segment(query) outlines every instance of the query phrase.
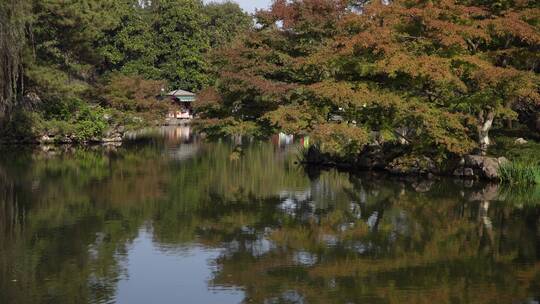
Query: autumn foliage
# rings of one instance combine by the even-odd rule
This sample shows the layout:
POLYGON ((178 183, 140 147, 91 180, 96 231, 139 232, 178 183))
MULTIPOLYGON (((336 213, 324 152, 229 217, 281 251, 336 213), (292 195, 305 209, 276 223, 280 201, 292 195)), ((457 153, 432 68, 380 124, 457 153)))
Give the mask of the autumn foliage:
MULTIPOLYGON (((214 57, 222 75, 214 89, 221 96, 212 109, 218 116, 203 111, 203 117, 243 121, 291 133, 315 133, 320 146, 335 146, 332 129, 358 134, 373 131, 390 135, 390 139, 410 144, 417 152, 440 155, 451 154, 462 155, 474 150, 485 151, 489 145, 489 132, 492 127, 500 125, 500 118, 513 119, 517 117, 511 107, 516 103, 540 103, 539 85, 540 59, 540 7, 537 1, 441 1, 398 0, 394 1, 276 0, 269 10, 257 12, 258 27, 233 46, 214 57)), ((356 136, 350 135, 341 148, 354 141, 356 136)))
POLYGON ((164 87, 164 83, 159 81, 147 80, 139 76, 127 76, 119 74, 115 74, 103 85, 98 88, 98 94, 103 100, 102 102, 104 106, 118 110, 122 112, 135 114, 151 120, 157 119, 164 116, 168 111, 170 103, 158 99, 161 93, 161 89, 164 87))

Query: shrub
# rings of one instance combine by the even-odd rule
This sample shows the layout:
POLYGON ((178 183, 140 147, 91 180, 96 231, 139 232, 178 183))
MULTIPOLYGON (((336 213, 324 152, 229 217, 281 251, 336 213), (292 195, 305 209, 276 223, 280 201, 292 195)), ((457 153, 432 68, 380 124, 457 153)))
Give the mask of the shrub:
POLYGON ((91 106, 85 103, 81 103, 79 109, 73 113, 71 115, 70 119, 66 120, 57 119, 47 120, 43 122, 43 131, 57 135, 64 136, 71 136, 78 141, 86 141, 96 137, 100 137, 109 126, 109 125, 105 118, 105 113, 104 109, 98 106, 91 106))
POLYGON ((7 139, 32 139, 38 135, 44 128, 43 123, 43 119, 38 113, 34 112, 29 112, 21 110, 16 110, 13 114, 11 118, 4 121, 0 121, 0 138, 7 139))
POLYGON ((160 94, 160 90, 165 84, 159 81, 147 80, 139 76, 128 76, 114 73, 105 85, 100 86, 97 91, 98 96, 103 100, 103 105, 107 107, 127 113, 135 113, 149 121, 164 117, 168 111, 169 103, 157 100, 157 98, 160 94))

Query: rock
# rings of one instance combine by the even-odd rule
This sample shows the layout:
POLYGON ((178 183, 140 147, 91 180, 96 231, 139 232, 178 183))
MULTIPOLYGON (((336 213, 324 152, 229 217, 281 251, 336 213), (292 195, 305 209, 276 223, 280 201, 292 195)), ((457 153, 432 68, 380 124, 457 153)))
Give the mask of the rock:
POLYGON ((48 135, 44 135, 40 137, 38 141, 42 144, 49 144, 54 142, 54 139, 52 138, 48 135))
POLYGON ((121 142, 122 140, 122 136, 121 138, 120 134, 116 133, 110 137, 106 137, 102 139, 102 142, 106 143, 117 142, 121 142))
POLYGON ((103 142, 101 146, 106 148, 108 152, 109 151, 116 151, 117 148, 121 146, 122 146, 122 142, 103 142))
POLYGON ((42 101, 39 95, 33 92, 29 92, 31 93, 28 93, 23 97, 24 101, 24 107, 29 110, 42 103, 42 101))
POLYGON ((514 143, 518 145, 523 145, 528 143, 528 141, 522 138, 517 138, 519 139, 516 139, 514 143))
POLYGON ((466 188, 472 188, 474 185, 475 181, 471 179, 466 179, 468 180, 464 180, 463 185, 466 188))
POLYGON ((464 166, 467 167, 473 168, 477 168, 481 167, 486 157, 485 156, 475 155, 468 155, 464 157, 464 166))
POLYGON ((115 126, 110 128, 104 133, 105 137, 111 137, 122 136, 125 132, 125 127, 123 126, 115 126))
POLYGON ((500 165, 502 165, 510 162, 509 161, 507 158, 503 157, 499 157, 498 159, 497 157, 497 160, 499 164, 500 165))
POLYGON ((482 178, 494 180, 499 178, 499 170, 500 166, 509 161, 503 157, 497 158, 484 156, 474 155, 467 155, 464 159, 464 163, 463 167, 458 167, 454 172, 454 176, 465 176, 469 177, 473 176, 477 176, 482 178))
POLYGON ((498 170, 499 168, 499 164, 497 159, 491 158, 485 158, 485 160, 481 168, 482 171, 485 177, 489 179, 497 179, 499 176, 498 170))

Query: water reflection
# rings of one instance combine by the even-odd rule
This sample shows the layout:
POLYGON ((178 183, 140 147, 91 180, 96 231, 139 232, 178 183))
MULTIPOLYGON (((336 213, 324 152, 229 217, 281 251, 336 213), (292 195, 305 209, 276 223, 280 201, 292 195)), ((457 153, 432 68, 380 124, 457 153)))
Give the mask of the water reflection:
POLYGON ((332 171, 305 171, 294 164, 296 146, 257 142, 238 144, 233 142, 205 143, 185 129, 166 128, 155 131, 152 135, 114 149, 91 148, 51 151, 3 151, 0 168, 0 303, 261 303, 529 303, 540 300, 540 208, 531 192, 527 195, 492 185, 469 184, 458 181, 397 180, 375 175, 354 175, 332 171))
POLYGON ((187 244, 180 248, 174 248, 164 247, 159 244, 154 243, 151 228, 147 227, 140 230, 138 236, 127 253, 125 262, 129 267, 129 271, 125 277, 119 281, 115 301, 119 303, 153 303, 157 302, 162 303, 206 303, 210 304, 233 303, 240 303, 244 297, 243 293, 239 288, 218 286, 208 286, 208 282, 214 273, 218 271, 218 266, 212 262, 221 254, 222 250, 218 248, 214 249, 202 247, 196 244, 187 244))

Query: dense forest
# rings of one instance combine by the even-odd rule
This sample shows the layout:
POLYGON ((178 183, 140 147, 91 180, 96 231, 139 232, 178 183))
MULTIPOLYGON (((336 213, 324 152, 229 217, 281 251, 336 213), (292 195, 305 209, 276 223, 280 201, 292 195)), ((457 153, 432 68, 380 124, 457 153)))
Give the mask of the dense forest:
POLYGON ((151 1, 129 0, 34 1, 30 0, 8 0, 0 2, 0 59, 2 72, 0 76, 0 108, 1 122, 0 137, 16 139, 31 139, 40 134, 53 133, 69 135, 72 141, 83 141, 100 136, 110 128, 118 125, 135 127, 151 123, 167 109, 155 99, 161 89, 178 88, 196 91, 214 83, 214 70, 207 57, 211 50, 227 44, 239 33, 252 27, 253 19, 232 2, 203 4, 201 0, 169 0, 151 1))
MULTIPOLYGON (((1 92, 2 138, 33 138, 41 134, 70 134, 75 142, 95 138, 118 126, 135 128, 154 123, 167 112, 167 106, 155 100, 161 89, 180 88, 198 92, 198 126, 209 135, 236 135, 267 136, 276 132, 311 136, 314 145, 309 151, 343 163, 358 161, 357 156, 369 146, 391 146, 392 161, 402 164, 417 162, 419 155, 439 164, 471 154, 494 154, 493 132, 512 132, 512 137, 538 138, 540 128, 540 2, 532 0, 440 0, 436 1, 416 0, 374 1, 354 0, 274 0, 271 6, 250 16, 232 2, 205 4, 199 0, 120 1, 106 0, 60 1, 8 0, 1 3, 1 92)), ((536 173, 540 181, 540 168, 536 173)))

